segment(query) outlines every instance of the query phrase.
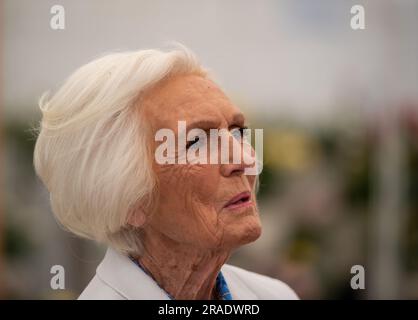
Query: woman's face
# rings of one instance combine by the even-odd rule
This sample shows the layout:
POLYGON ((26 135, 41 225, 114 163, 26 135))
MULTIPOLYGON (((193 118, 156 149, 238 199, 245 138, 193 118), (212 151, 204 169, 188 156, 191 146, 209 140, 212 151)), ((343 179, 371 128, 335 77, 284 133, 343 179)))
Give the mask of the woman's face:
MULTIPOLYGON (((219 161, 215 164, 201 164, 186 162, 186 164, 159 164, 155 159, 155 150, 164 141, 155 141, 155 134, 160 129, 171 129, 175 133, 177 150, 178 121, 185 121, 187 127, 199 128, 205 131, 212 129, 226 129, 235 133, 245 126, 245 118, 237 107, 233 105, 216 84, 209 80, 197 75, 182 75, 168 79, 148 92, 143 101, 143 114, 151 130, 150 142, 153 160, 153 169, 157 177, 158 197, 156 212, 149 217, 145 226, 148 232, 157 232, 179 243, 190 245, 204 249, 218 249, 233 248, 256 240, 262 234, 254 190, 256 177, 252 175, 244 175, 245 164, 233 164, 232 157, 228 164, 223 164, 219 161), (240 194, 244 194, 240 202, 231 203, 231 199, 240 194)), ((230 145, 234 136, 228 134, 230 145)), ((209 136, 206 143, 209 156, 209 136)), ((177 161, 181 154, 180 150, 175 156, 177 161)), ((193 143, 188 142, 189 149, 193 143)))

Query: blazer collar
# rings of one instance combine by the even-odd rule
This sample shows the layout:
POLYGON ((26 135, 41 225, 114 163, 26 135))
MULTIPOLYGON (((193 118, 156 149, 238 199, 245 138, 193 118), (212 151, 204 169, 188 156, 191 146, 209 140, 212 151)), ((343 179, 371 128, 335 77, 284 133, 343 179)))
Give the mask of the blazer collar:
POLYGON ((110 248, 107 251, 103 260, 98 267, 96 273, 103 281, 127 299, 132 300, 169 300, 169 298, 165 292, 157 285, 153 279, 144 272, 128 257, 110 248))
MULTIPOLYGON (((99 278, 128 300, 168 300, 170 299, 164 290, 160 288, 156 282, 132 261, 126 256, 110 248, 109 247, 103 260, 99 265, 96 272, 99 278)), ((241 300, 245 299, 250 300, 257 299, 256 295, 250 290, 242 280, 225 264, 221 270, 232 296, 233 300, 241 300)))

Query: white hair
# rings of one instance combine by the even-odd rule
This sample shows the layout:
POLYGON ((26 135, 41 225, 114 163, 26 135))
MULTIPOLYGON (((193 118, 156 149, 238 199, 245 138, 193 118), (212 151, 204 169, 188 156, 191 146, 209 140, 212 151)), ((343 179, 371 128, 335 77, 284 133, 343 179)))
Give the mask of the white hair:
POLYGON ((34 165, 36 172, 49 191, 52 210, 59 223, 73 233, 111 246, 119 251, 131 254, 139 254, 142 248, 139 236, 139 230, 126 223, 138 206, 150 205, 157 184, 152 170, 146 122, 138 111, 141 107, 140 99, 144 92, 169 76, 177 74, 198 74, 205 77, 208 73, 198 62, 194 54, 184 46, 180 45, 171 51, 150 50, 116 53, 106 55, 83 66, 73 73, 59 90, 51 98, 47 93, 43 95, 39 103, 42 115, 34 152, 34 165))

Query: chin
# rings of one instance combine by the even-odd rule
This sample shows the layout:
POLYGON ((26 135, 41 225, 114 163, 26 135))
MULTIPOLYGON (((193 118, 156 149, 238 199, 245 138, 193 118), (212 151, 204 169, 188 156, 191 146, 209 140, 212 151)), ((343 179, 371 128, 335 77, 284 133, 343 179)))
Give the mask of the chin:
POLYGON ((261 235, 262 231, 262 227, 260 221, 257 217, 252 217, 251 221, 246 221, 246 224, 238 230, 232 235, 231 236, 233 245, 231 246, 235 247, 239 247, 253 242, 257 240, 261 235))

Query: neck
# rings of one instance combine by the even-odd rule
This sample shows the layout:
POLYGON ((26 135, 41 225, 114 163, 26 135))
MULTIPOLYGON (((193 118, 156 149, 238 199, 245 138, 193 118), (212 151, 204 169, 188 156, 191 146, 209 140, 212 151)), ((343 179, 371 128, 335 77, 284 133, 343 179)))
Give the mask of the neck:
POLYGON ((221 249, 211 250, 193 247, 192 245, 187 245, 176 242, 160 233, 153 232, 152 235, 145 231, 142 241, 144 248, 143 254, 137 258, 138 261, 160 286, 176 300, 195 300, 193 299, 205 300, 216 299, 216 278, 222 266, 230 256, 230 250, 221 249))

